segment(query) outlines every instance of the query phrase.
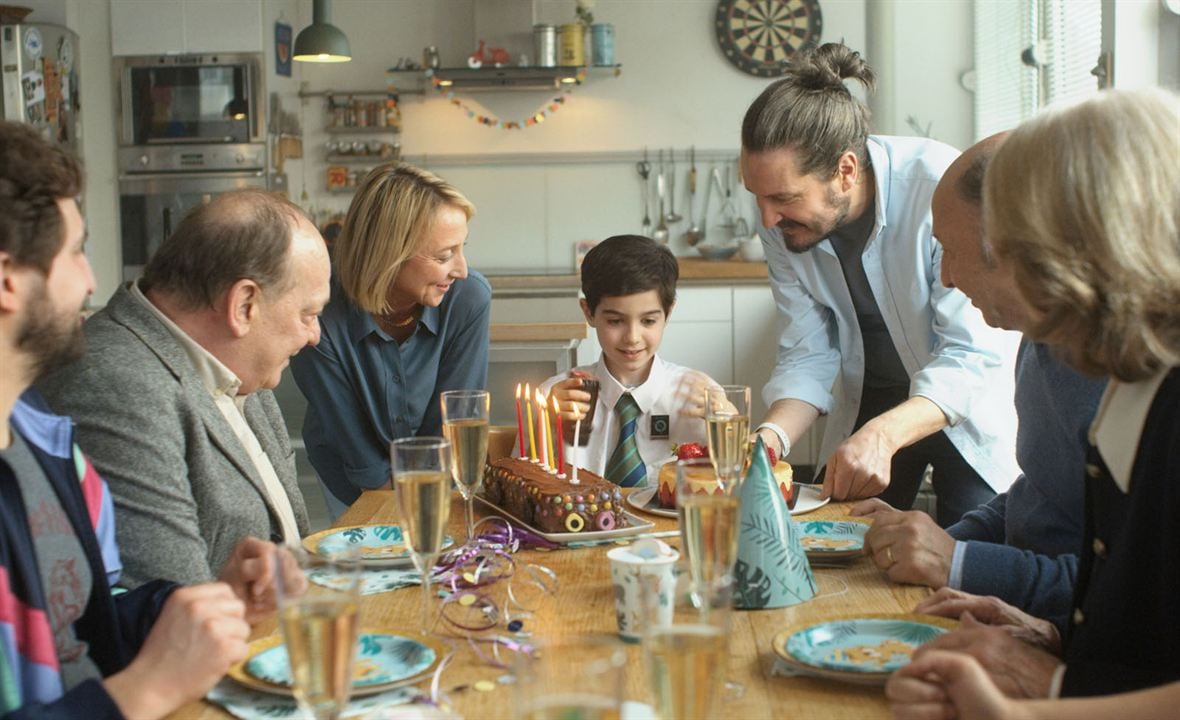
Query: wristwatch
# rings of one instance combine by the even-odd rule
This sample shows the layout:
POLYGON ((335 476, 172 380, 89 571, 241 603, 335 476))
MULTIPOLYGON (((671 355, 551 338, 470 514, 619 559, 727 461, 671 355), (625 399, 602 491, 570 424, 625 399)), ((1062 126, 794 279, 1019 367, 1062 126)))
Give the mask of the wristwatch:
POLYGON ((755 428, 755 432, 765 429, 769 430, 778 438, 781 449, 780 457, 784 458, 789 454, 791 447, 790 439, 784 429, 776 423, 768 422, 764 422, 755 428))

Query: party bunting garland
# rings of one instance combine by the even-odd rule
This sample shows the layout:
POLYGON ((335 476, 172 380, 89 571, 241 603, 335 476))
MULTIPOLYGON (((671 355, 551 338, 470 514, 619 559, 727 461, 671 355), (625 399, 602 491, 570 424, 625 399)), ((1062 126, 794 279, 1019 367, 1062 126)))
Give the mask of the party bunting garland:
MULTIPOLYGON (((538 110, 521 121, 505 121, 488 115, 484 115, 468 106, 464 101, 456 96, 455 91, 446 86, 428 70, 432 85, 439 94, 444 96, 470 118, 483 125, 508 130, 518 130, 537 125, 544 122, 547 117, 565 104, 567 98, 561 95, 554 97, 541 106, 538 110)), ((576 73, 576 82, 565 89, 565 93, 569 94, 574 86, 579 85, 583 82, 586 76, 586 71, 584 67, 576 73)))

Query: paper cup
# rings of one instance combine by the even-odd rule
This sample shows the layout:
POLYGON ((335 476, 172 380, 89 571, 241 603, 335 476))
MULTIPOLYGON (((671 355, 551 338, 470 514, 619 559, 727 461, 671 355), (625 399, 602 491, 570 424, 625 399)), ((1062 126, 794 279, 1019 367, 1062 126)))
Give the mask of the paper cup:
POLYGON ((675 579, 674 568, 679 556, 678 552, 659 540, 648 538, 623 547, 618 547, 608 552, 614 593, 619 634, 626 641, 637 642, 642 639, 645 624, 670 625, 672 618, 675 579))

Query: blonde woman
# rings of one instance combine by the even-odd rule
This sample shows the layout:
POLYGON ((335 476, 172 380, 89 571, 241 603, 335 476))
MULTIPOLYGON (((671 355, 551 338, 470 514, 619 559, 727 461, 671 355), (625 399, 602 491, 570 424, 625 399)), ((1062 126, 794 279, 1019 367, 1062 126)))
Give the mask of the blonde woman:
POLYGON ((1174 717, 1180 685, 1091 703, 1014 705, 994 691, 1013 697, 1060 697, 1109 694, 1160 686, 1180 680, 1180 628, 1173 589, 1180 586, 1180 362, 1180 112, 1180 97, 1163 90, 1107 92, 1078 105, 1045 113, 1018 128, 1001 147, 986 173, 985 230, 998 262, 1012 269, 1025 304, 1022 324, 1026 334, 1056 347, 1067 362, 1086 373, 1111 377, 1090 430, 1086 474, 1086 527, 1073 605, 1064 637, 1040 633, 1041 650, 1013 638, 1036 627, 1034 620, 991 599, 940 592, 917 609, 956 616, 967 610, 986 624, 965 620, 966 629, 941 637, 920 651, 913 665, 894 676, 888 689, 897 717, 1174 717), (946 650, 967 652, 974 660, 939 654, 946 650), (980 681, 975 662, 988 672, 988 682, 980 681))
POLYGON ((441 434, 439 395, 443 390, 485 387, 488 363, 490 287, 484 276, 469 270, 463 252, 474 207, 459 191, 433 174, 409 165, 392 163, 371 170, 358 189, 333 249, 334 272, 331 299, 320 318, 322 333, 319 345, 295 357, 290 365, 295 379, 309 405, 302 433, 309 457, 321 482, 330 513, 335 519, 365 490, 389 485, 390 475, 388 445, 394 438, 441 434))

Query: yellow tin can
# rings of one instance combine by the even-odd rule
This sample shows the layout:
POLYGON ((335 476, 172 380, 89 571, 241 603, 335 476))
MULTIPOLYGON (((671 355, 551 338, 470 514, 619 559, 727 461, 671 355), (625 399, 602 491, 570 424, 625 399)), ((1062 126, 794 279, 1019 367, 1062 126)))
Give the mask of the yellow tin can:
POLYGON ((561 24, 560 31, 560 66, 585 66, 585 28, 581 23, 561 24))

